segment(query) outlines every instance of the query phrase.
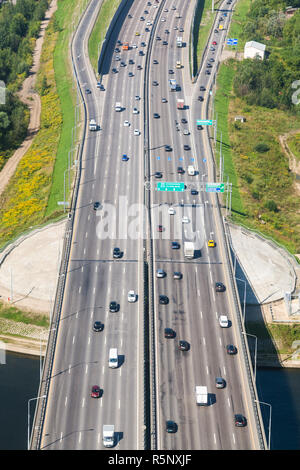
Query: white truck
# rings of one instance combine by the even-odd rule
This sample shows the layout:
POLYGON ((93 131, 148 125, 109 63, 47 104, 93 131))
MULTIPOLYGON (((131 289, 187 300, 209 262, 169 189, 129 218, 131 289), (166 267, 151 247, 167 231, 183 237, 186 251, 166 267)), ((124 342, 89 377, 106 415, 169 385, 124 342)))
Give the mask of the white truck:
POLYGON ((114 445, 114 425, 103 425, 103 445, 106 447, 113 447, 114 445))
POLYGON ((188 175, 193 176, 195 175, 195 170, 194 166, 190 165, 189 165, 187 170, 188 174, 188 175))
POLYGON ((207 406, 208 404, 208 398, 207 387, 205 386, 196 386, 195 389, 196 400, 196 404, 199 406, 207 406))
POLYGON ((193 259, 194 257, 195 251, 195 247, 193 242, 184 242, 184 256, 187 258, 193 259))
POLYGON ((182 37, 177 37, 176 39, 176 43, 177 47, 182 47, 183 43, 182 42, 182 37))
POLYGON ((97 129, 97 124, 95 120, 96 119, 91 119, 89 123, 89 130, 92 131, 96 131, 97 129))
POLYGON ((120 102, 116 102, 115 107, 115 111, 118 112, 122 111, 122 107, 120 102))

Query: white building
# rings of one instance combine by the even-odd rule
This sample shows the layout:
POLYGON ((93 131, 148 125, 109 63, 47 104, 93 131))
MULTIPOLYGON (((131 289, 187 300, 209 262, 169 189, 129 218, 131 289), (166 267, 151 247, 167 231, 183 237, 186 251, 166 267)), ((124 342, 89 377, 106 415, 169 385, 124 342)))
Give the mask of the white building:
POLYGON ((264 58, 265 50, 266 46, 264 44, 254 41, 250 41, 245 44, 244 51, 244 59, 249 58, 253 59, 254 58, 259 58, 263 60, 264 58))

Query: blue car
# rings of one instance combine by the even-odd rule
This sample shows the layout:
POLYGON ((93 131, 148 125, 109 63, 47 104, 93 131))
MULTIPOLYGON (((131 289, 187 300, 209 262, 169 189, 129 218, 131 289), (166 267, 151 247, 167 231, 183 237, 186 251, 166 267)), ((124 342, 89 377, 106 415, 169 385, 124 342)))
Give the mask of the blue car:
POLYGON ((122 159, 122 161, 128 161, 129 159, 129 157, 125 154, 123 154, 122 159))

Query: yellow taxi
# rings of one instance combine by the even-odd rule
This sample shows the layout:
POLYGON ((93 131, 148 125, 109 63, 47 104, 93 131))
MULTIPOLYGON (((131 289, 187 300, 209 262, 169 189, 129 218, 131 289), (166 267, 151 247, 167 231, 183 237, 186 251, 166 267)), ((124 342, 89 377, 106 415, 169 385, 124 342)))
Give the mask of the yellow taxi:
POLYGON ((208 240, 208 247, 215 247, 215 241, 213 239, 209 239, 211 240, 208 240))
POLYGON ((140 36, 140 33, 138 32, 135 33, 136 36, 140 36))

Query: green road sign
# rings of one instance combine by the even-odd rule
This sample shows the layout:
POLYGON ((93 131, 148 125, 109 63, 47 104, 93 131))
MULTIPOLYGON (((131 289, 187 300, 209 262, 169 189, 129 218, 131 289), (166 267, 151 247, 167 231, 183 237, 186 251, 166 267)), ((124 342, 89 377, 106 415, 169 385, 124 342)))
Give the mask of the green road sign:
POLYGON ((184 183, 178 182, 158 182, 156 188, 157 191, 168 191, 175 192, 184 191, 184 183))
POLYGON ((212 125, 213 123, 213 121, 211 120, 201 120, 197 119, 197 125, 212 125))
POLYGON ((224 187, 224 183, 206 183, 206 192, 216 192, 223 193, 225 188, 224 187))

